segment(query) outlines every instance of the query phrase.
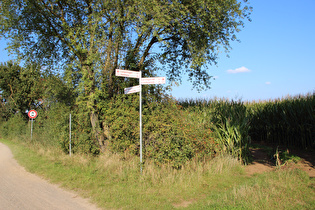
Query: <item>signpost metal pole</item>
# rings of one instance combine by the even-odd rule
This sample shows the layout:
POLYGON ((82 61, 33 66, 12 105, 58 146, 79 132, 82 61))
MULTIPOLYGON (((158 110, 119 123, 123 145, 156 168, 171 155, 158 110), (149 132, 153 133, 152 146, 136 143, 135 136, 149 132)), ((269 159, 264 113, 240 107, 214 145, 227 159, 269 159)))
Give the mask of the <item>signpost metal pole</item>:
POLYGON ((71 114, 70 112, 69 121, 69 154, 71 158, 71 114))
POLYGON ((32 137, 33 125, 33 119, 32 117, 31 124, 31 139, 32 141, 32 137))
POLYGON ((142 87, 141 82, 142 72, 140 71, 139 83, 140 87, 139 99, 140 103, 139 119, 140 129, 140 170, 142 174, 142 87))

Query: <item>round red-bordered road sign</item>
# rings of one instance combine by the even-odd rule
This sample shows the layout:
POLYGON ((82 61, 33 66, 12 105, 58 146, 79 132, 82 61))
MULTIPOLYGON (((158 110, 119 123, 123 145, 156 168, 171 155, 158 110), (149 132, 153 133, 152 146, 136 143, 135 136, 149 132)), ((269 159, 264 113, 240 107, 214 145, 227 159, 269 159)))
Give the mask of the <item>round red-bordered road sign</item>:
POLYGON ((37 112, 34 110, 30 110, 28 113, 29 118, 33 119, 37 117, 37 112))

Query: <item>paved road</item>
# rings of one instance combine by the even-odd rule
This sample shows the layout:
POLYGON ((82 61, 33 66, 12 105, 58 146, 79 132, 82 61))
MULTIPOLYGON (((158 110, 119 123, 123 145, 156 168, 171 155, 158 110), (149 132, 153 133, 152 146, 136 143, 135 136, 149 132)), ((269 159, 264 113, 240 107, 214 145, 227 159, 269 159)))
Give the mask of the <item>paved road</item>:
POLYGON ((71 192, 60 189, 58 186, 51 184, 35 175, 28 172, 15 161, 9 148, 0 142, 0 210, 42 210, 40 209, 47 210, 81 210, 85 209, 90 210, 97 209, 95 205, 90 204, 87 200, 79 197, 75 194, 71 192))

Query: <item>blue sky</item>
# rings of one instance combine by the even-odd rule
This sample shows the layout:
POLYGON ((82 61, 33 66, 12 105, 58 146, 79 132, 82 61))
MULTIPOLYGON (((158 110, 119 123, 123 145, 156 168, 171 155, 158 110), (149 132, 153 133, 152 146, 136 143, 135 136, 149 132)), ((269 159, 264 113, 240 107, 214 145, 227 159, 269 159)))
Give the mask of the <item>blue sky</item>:
POLYGON ((217 66, 210 67, 209 72, 217 78, 212 82, 211 89, 200 93, 191 90, 192 86, 189 83, 185 82, 180 86, 173 89, 172 93, 175 98, 204 98, 223 97, 231 99, 254 100, 263 100, 279 98, 289 95, 304 94, 315 91, 315 0, 250 0, 253 11, 251 16, 252 22, 245 22, 245 27, 237 35, 241 42, 233 42, 229 59, 224 54, 220 54, 217 66), (231 70, 244 70, 237 73, 231 73, 231 70))
MULTIPOLYGON (((304 94, 315 91, 315 0, 250 0, 250 5, 254 8, 251 16, 252 22, 245 22, 245 27, 237 35, 241 42, 233 42, 231 51, 228 58, 224 53, 220 54, 217 66, 211 66, 208 71, 217 79, 212 80, 211 89, 200 93, 192 89, 192 86, 184 76, 183 82, 179 87, 173 87, 171 94, 176 98, 205 98, 209 99, 214 97, 234 99, 251 100, 265 100, 279 98, 291 95, 304 94)), ((5 41, 0 39, 0 62, 4 62, 14 57, 8 57, 5 47, 5 41)))

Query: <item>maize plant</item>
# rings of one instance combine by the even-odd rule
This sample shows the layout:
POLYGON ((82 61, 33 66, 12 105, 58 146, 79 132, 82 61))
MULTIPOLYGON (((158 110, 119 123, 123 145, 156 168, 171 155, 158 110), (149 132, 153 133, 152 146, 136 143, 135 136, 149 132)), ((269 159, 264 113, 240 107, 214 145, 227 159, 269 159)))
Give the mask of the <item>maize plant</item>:
POLYGON ((212 120, 215 126, 214 128, 216 135, 216 140, 221 151, 221 152, 226 153, 238 158, 242 162, 246 165, 249 161, 249 153, 250 136, 248 135, 249 129, 249 119, 247 116, 246 107, 241 102, 229 101, 221 101, 219 104, 218 102, 214 111, 212 120))
POLYGON ((279 100, 264 102, 247 104, 251 118, 251 125, 250 134, 253 139, 266 141, 266 142, 278 145, 284 145, 290 147, 297 147, 303 149, 315 149, 315 91, 313 94, 309 94, 305 96, 289 97, 279 100))

